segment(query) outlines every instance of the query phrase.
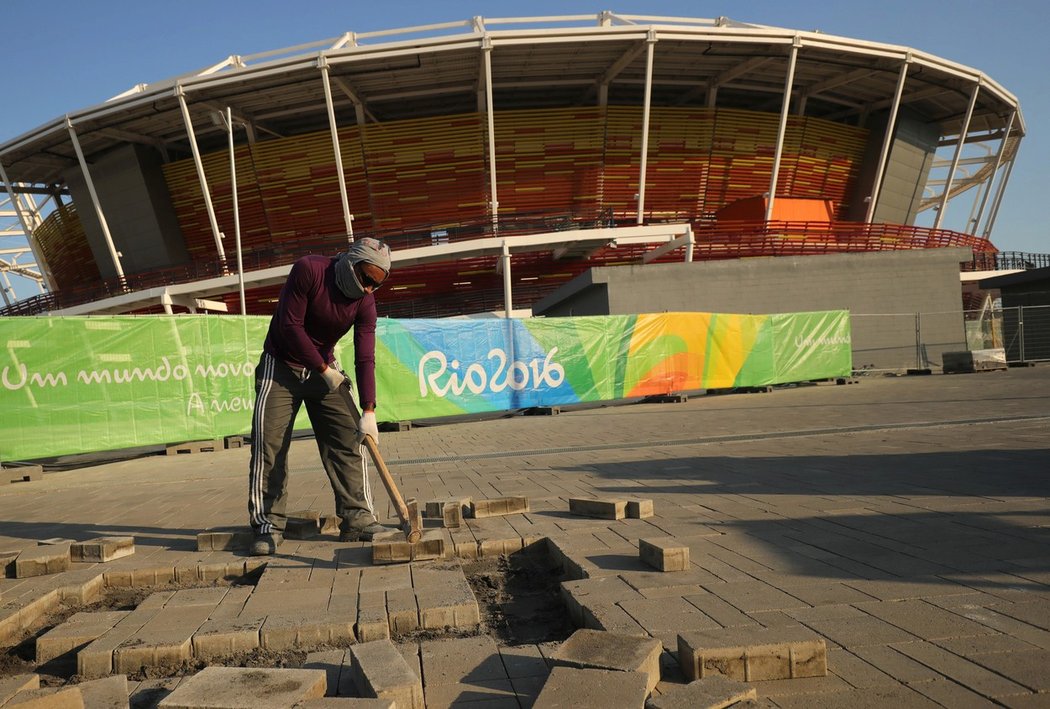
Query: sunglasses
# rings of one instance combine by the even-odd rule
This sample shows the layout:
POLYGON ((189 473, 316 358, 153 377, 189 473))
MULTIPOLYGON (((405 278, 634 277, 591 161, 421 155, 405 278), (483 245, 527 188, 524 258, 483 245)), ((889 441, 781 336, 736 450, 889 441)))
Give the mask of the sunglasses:
POLYGON ((385 282, 385 278, 381 280, 377 281, 367 274, 359 263, 354 266, 359 280, 363 287, 368 287, 374 290, 378 289, 385 282))

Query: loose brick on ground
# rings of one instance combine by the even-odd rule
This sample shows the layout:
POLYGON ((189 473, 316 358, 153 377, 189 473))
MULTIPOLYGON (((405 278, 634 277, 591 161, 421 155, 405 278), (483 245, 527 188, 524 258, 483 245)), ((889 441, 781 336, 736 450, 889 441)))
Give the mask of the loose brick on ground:
POLYGON ((252 531, 240 526, 236 527, 223 527, 207 530, 197 534, 197 551, 221 551, 244 550, 249 547, 254 537, 252 531))
POLYGON ((74 542, 70 548, 71 560, 75 562, 107 562, 135 554, 134 537, 128 536, 121 537, 101 537, 81 542, 74 542))
POLYGON ((553 668, 534 704, 532 709, 561 709, 569 707, 616 707, 620 709, 642 709, 648 695, 646 674, 642 673, 595 669, 580 669, 561 666, 553 668))
POLYGON ((391 642, 388 639, 354 645, 350 650, 352 660, 351 669, 355 684, 360 694, 365 697, 392 699, 396 702, 399 709, 424 709, 424 698, 422 684, 419 678, 391 642))
POLYGON ((801 626, 755 629, 749 627, 687 632, 678 634, 678 654, 680 666, 686 678, 691 681, 713 674, 721 674, 735 680, 752 681, 826 676, 827 671, 826 648, 824 640, 801 626))
POLYGON ((627 519, 645 519, 653 517, 655 513, 653 500, 649 499, 639 499, 635 500, 627 500, 625 510, 627 519))
POLYGON ((4 677, 0 677, 0 705, 2 705, 20 692, 40 688, 39 677, 37 674, 28 673, 26 674, 20 674, 4 677))
POLYGON ((129 611, 108 611, 104 612, 80 612, 73 615, 63 623, 53 628, 36 639, 36 662, 42 663, 83 646, 91 642, 107 632, 131 612, 129 611))
POLYGON ((322 670, 218 667, 213 665, 191 677, 185 678, 172 693, 160 701, 158 709, 239 709, 250 706, 256 709, 284 709, 304 700, 324 697, 326 689, 326 673, 322 670))
POLYGON ((471 500, 470 516, 476 519, 529 512, 529 500, 525 497, 510 496, 506 497, 483 499, 475 499, 471 500))
POLYGON ((581 629, 573 633, 551 656, 553 664, 573 667, 607 669, 628 672, 640 672, 647 676, 646 686, 647 693, 652 691, 660 679, 660 656, 663 648, 658 640, 597 630, 581 629))
POLYGON ((83 697, 84 705, 87 709, 127 709, 129 705, 129 689, 126 675, 120 674, 101 679, 82 682, 77 685, 83 697))
POLYGON ((638 539, 639 558, 648 565, 662 572, 685 571, 689 569, 689 547, 683 545, 673 538, 669 537, 658 538, 638 539))
POLYGON ((73 686, 58 688, 43 688, 26 690, 18 693, 4 705, 5 709, 85 709, 86 706, 82 695, 78 687, 73 686))
POLYGON ((646 704, 646 709, 721 709, 731 706, 740 706, 737 702, 758 698, 755 687, 738 681, 732 680, 722 675, 712 675, 685 685, 673 686, 659 696, 651 697, 646 704))
POLYGON ((14 578, 26 578, 59 573, 69 569, 71 561, 69 543, 55 545, 42 545, 23 550, 14 561, 14 578))
POLYGON ((626 500, 569 498, 569 509, 572 514, 603 519, 619 520, 626 518, 626 500))
POLYGON ((374 542, 372 546, 372 560, 374 564, 383 564, 406 563, 411 561, 441 559, 445 554, 445 537, 441 530, 429 530, 424 532, 419 542, 411 543, 403 539, 403 534, 400 541, 374 542))

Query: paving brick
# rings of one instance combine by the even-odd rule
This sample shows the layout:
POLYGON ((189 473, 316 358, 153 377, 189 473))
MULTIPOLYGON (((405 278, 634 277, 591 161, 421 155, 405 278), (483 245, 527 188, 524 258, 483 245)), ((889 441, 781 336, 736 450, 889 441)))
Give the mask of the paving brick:
POLYGON ((416 592, 421 628, 430 630, 446 628, 473 629, 481 622, 478 602, 469 589, 439 589, 437 590, 421 590, 416 592))
POLYGON ((166 455, 171 456, 200 453, 204 453, 220 451, 225 449, 225 444, 224 439, 211 439, 207 440, 193 441, 169 444, 166 448, 166 455))
POLYGON ((84 612, 76 613, 64 622, 48 631, 36 639, 36 659, 38 663, 43 663, 84 646, 107 632, 131 612, 129 611, 108 611, 106 612, 84 612))
POLYGON ((398 705, 391 699, 336 697, 325 697, 302 701, 296 704, 294 709, 396 709, 398 705))
POLYGON ((126 675, 120 674, 101 679, 93 680, 79 683, 76 687, 80 690, 84 704, 87 709, 129 709, 129 689, 126 675))
POLYGON ((460 683, 472 684, 481 681, 508 680, 507 671, 501 659, 499 649, 494 640, 485 635, 475 637, 425 640, 420 645, 423 673, 428 687, 432 685, 450 685, 460 683))
POLYGON ((470 516, 475 519, 480 519, 490 517, 524 513, 529 512, 529 502, 527 497, 506 497, 483 499, 472 499, 470 509, 470 516))
POLYGON ((683 673, 690 682, 715 673, 740 681, 753 681, 825 676, 827 672, 826 646, 824 640, 801 626, 795 627, 754 629, 749 627, 702 631, 690 631, 678 634, 678 660, 683 673))
POLYGON ((114 651, 123 643, 133 638, 147 622, 161 612, 164 603, 173 593, 164 592, 152 594, 124 617, 111 629, 77 652, 77 673, 88 680, 108 675, 113 672, 114 651))
POLYGON ((463 505, 458 501, 450 501, 443 504, 441 510, 442 527, 453 529, 457 529, 463 526, 464 522, 463 505))
POLYGON ((26 691, 40 688, 39 677, 37 674, 28 673, 0 677, 0 705, 4 704, 21 691, 26 691))
POLYGON ((646 709, 720 709, 731 706, 741 706, 737 703, 750 699, 757 699, 757 693, 754 686, 733 680, 721 675, 713 675, 682 686, 675 686, 658 696, 651 697, 646 704, 646 709))
POLYGON ((1019 683, 936 646, 925 642, 895 643, 895 650, 949 678, 987 697, 994 697, 1024 693, 1026 689, 1019 683))
POLYGON ((538 647, 534 645, 520 645, 518 646, 502 646, 498 648, 501 657, 507 674, 512 679, 524 677, 546 677, 549 673, 549 666, 540 652, 538 647))
POLYGON ((409 498, 406 502, 407 515, 410 529, 414 529, 423 530, 423 512, 421 504, 414 498, 409 498))
POLYGON ((569 509, 572 514, 603 519, 620 520, 626 517, 626 500, 569 498, 569 509))
POLYGON ((59 688, 45 688, 26 690, 18 693, 5 705, 5 709, 82 709, 86 706, 79 688, 74 686, 59 688))
POLYGON ((197 534, 197 551, 221 551, 246 550, 250 545, 254 536, 251 531, 242 527, 225 527, 204 531, 197 534))
POLYGON ((635 500, 627 500, 625 509, 626 517, 630 519, 645 519, 653 517, 655 515, 653 499, 637 499, 635 500))
POLYGON ((213 666, 185 679, 167 696, 159 702, 158 709, 238 709, 248 706, 258 709, 283 709, 305 700, 324 697, 326 689, 326 673, 321 670, 218 667, 213 666))
POLYGON ((374 564, 406 563, 411 561, 441 559, 445 554, 445 537, 440 530, 429 530, 424 532, 419 542, 411 543, 406 540, 385 542, 374 542, 372 546, 372 560, 374 564))
POLYGON ((227 656, 242 652, 247 652, 260 647, 260 630, 265 619, 255 618, 218 617, 220 618, 208 618, 192 636, 193 656, 205 659, 227 656))
POLYGON ((573 580, 561 582, 560 587, 561 596, 568 612, 575 625, 579 627, 585 626, 583 608, 614 604, 623 600, 638 599, 643 597, 619 577, 610 576, 602 578, 573 580))
POLYGON ((395 700, 399 709, 424 709, 424 699, 422 682, 395 647, 387 639, 355 645, 350 650, 352 660, 351 671, 360 696, 395 700))
POLYGON ((646 685, 647 693, 652 692, 660 678, 660 658, 662 647, 660 641, 632 635, 586 629, 581 629, 573 633, 551 656, 553 664, 573 667, 607 669, 628 672, 640 672, 647 677, 646 685))
POLYGON ((81 542, 74 542, 70 547, 71 561, 76 562, 107 562, 134 554, 135 550, 134 543, 134 537, 127 536, 123 537, 101 537, 81 542))
POLYGON ((415 592, 411 589, 397 589, 386 592, 386 603, 388 620, 391 634, 402 634, 414 631, 420 627, 419 612, 415 592))
POLYGON ((192 636, 204 622, 215 604, 205 605, 166 606, 149 619, 141 628, 115 648, 113 654, 113 667, 116 672, 131 674, 138 671, 143 667, 178 664, 192 657, 192 636))
POLYGON ((639 557, 646 564, 662 572, 685 571, 689 569, 689 547, 681 545, 677 540, 669 537, 660 538, 638 539, 638 546, 639 557))
POLYGON ((260 646, 269 650, 284 650, 296 647, 314 647, 322 645, 344 645, 355 640, 355 623, 353 617, 331 618, 323 611, 315 614, 300 613, 269 614, 260 629, 260 646))
POLYGON ((23 550, 14 561, 14 578, 27 578, 63 572, 69 569, 71 561, 69 543, 54 545, 42 545, 23 550))
POLYGON ((615 707, 625 709, 640 709, 644 706, 647 694, 647 679, 646 674, 597 669, 579 669, 567 667, 554 667, 534 704, 532 709, 561 709, 567 707, 615 707))

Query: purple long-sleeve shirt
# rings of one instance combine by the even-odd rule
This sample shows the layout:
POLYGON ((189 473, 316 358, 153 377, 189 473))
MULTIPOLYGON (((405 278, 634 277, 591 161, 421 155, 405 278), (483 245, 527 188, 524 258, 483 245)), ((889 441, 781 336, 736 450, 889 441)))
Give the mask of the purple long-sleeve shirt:
POLYGON ((377 315, 374 297, 371 293, 357 300, 348 299, 336 285, 334 267, 337 259, 318 255, 311 255, 300 258, 293 264, 279 297, 276 311, 271 320, 263 351, 294 367, 303 367, 319 372, 332 361, 335 344, 353 327, 354 332, 355 376, 359 398, 362 404, 376 401, 375 368, 375 336, 377 315))

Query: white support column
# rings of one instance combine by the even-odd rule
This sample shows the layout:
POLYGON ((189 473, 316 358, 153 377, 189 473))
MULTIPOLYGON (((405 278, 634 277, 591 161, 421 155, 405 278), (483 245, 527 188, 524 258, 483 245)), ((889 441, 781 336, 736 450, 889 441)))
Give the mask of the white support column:
POLYGON ((5 306, 10 306, 17 298, 9 278, 6 270, 0 270, 0 278, 2 278, 3 285, 0 289, 5 306))
POLYGON ((1016 115, 1016 110, 1011 112, 996 159, 995 165, 989 177, 987 188, 983 196, 978 210, 976 216, 973 221, 972 233, 975 234, 979 231, 979 225, 984 213, 985 208, 997 173, 999 172, 1006 149, 1007 143, 1016 115))
POLYGON ((797 60, 798 50, 801 43, 800 37, 796 36, 791 49, 780 118, 773 165, 766 208, 765 221, 770 221, 773 213, 775 195, 783 149, 784 138, 786 133, 786 127, 793 86, 793 81, 797 60))
POLYGON ((502 245, 501 266, 502 264, 505 307, 505 318, 509 319, 513 310, 511 272, 511 260, 509 246, 507 241, 503 240, 502 245))
POLYGON ((902 95, 908 70, 912 61, 910 52, 905 58, 899 73, 894 97, 889 115, 876 173, 873 183, 865 218, 865 223, 872 223, 881 188, 881 184, 891 148, 902 95))
POLYGON ((340 146, 330 82, 329 67, 326 57, 322 55, 317 62, 322 74, 326 105, 334 155, 345 226, 349 244, 354 241, 352 222, 353 218, 351 214, 349 204, 340 146))
POLYGON ((99 201, 95 187, 72 122, 67 116, 66 124, 76 154, 99 222, 116 272, 118 277, 123 281, 125 277, 120 260, 120 255, 115 246, 106 220, 99 201))
POLYGON ((1007 166, 1006 171, 1000 183, 993 205, 990 215, 983 234, 984 238, 990 238, 991 233, 996 219, 1004 192, 1016 160, 1016 154, 1010 161, 1007 166))
POLYGON ((239 204, 237 184, 234 135, 234 126, 232 112, 232 108, 227 107, 226 120, 229 133, 229 143, 232 201, 234 222, 236 258, 237 266, 240 307, 241 316, 246 314, 246 303, 244 282, 243 263, 241 243, 241 234, 239 214, 239 204))
POLYGON ((959 163, 978 95, 981 85, 981 81, 979 77, 972 90, 965 118, 959 133, 957 145, 945 184, 942 196, 932 228, 937 229, 941 228, 955 175, 959 163))
POLYGON ((221 265, 225 271, 226 257, 209 189, 186 100, 184 89, 178 85, 175 90, 175 94, 179 101, 194 162, 197 172, 214 240, 221 265))
POLYGON ((7 190, 11 204, 18 218, 20 224, 26 236, 28 244, 36 262, 39 266, 40 272, 48 290, 53 292, 57 289, 52 279, 49 266, 38 246, 35 235, 35 226, 31 224, 23 210, 22 201, 15 192, 1 161, 0 162, 0 176, 7 190))
POLYGON ((685 262, 693 262, 694 259, 693 254, 695 243, 695 237, 691 225, 687 225, 686 228, 687 242, 685 258, 685 262))
POLYGON ((490 184, 490 212, 494 234, 498 233, 498 210, 499 206, 497 190, 496 157, 495 149, 494 104, 491 58, 492 46, 490 37, 486 35, 482 41, 483 62, 484 66, 488 141, 490 184))
POLYGON ((640 161, 639 186, 637 205, 636 224, 642 225, 644 221, 644 214, 648 145, 652 84, 652 78, 656 38, 654 29, 649 31, 646 41, 647 46, 646 74, 644 91, 643 112, 642 137, 640 161))

